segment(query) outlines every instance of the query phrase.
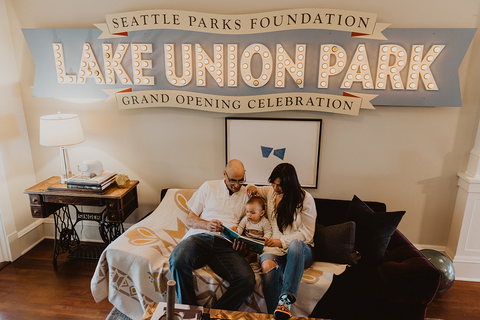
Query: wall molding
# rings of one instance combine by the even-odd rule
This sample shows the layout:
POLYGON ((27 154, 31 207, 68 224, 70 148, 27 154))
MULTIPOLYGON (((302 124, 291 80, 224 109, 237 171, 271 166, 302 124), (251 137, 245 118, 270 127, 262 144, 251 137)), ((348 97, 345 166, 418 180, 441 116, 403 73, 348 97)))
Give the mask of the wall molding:
POLYGON ((418 250, 429 249, 441 252, 445 254, 450 258, 450 257, 446 252, 446 247, 444 246, 438 246, 428 245, 414 244, 414 245, 418 250))
POLYGON ((0 262, 7 261, 12 261, 12 256, 10 250, 10 246, 6 244, 8 243, 8 238, 5 234, 5 230, 1 213, 1 208, 0 210, 0 262))
POLYGON ((37 219, 39 220, 34 220, 36 221, 25 228, 17 232, 18 238, 21 238, 32 231, 33 231, 37 228, 43 225, 43 219, 37 219))
POLYGON ((456 256, 453 262, 455 271, 455 280, 465 281, 480 282, 480 261, 471 261, 471 257, 460 257, 456 256))

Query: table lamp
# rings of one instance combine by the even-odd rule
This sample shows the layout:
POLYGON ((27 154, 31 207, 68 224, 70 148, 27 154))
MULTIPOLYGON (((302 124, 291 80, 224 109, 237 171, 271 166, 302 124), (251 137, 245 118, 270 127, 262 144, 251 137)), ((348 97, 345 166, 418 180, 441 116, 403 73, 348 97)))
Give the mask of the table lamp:
POLYGON ((61 167, 61 183, 65 184, 71 175, 71 169, 68 157, 67 146, 78 144, 85 141, 84 135, 82 129, 78 115, 74 114, 61 114, 59 111, 57 114, 49 115, 40 117, 40 145, 45 146, 49 146, 60 147, 61 167))

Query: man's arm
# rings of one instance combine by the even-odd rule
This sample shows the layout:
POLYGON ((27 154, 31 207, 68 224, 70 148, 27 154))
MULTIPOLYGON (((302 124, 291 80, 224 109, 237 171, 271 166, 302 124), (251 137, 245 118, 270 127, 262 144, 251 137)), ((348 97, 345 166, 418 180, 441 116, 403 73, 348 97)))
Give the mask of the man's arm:
POLYGON ((192 210, 190 210, 188 215, 186 221, 187 226, 194 229, 204 229, 210 231, 219 231, 219 232, 223 231, 222 222, 216 219, 214 219, 210 221, 205 220, 196 215, 192 210))
MULTIPOLYGON (((186 220, 186 224, 191 228, 198 229, 204 229, 210 231, 218 231, 220 232, 224 229, 222 225, 221 221, 214 219, 210 221, 205 220, 196 215, 192 210, 190 210, 186 220)), ((232 248, 245 256, 246 253, 246 244, 240 241, 233 240, 232 248)))

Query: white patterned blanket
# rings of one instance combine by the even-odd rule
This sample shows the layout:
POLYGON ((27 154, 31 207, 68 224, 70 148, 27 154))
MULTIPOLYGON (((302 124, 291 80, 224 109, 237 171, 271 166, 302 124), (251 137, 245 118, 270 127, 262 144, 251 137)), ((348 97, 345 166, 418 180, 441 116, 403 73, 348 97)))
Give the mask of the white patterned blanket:
MULTIPOLYGON (((169 189, 165 197, 161 203, 150 216, 130 227, 127 231, 108 246, 101 256, 91 282, 91 289, 94 299, 98 302, 108 297, 109 301, 121 312, 133 319, 140 319, 149 303, 155 302, 166 301, 166 284, 171 278, 168 266, 169 255, 182 238, 188 229, 184 222, 188 212, 186 203, 196 190, 176 189, 169 189)), ((316 262, 304 272, 297 297, 297 301, 292 307, 292 314, 298 316, 308 316, 329 287, 333 278, 333 274, 341 274, 345 269, 346 265, 338 265, 330 263, 316 262)), ((198 302, 206 307, 211 307, 227 288, 228 283, 219 277, 207 267, 194 270, 195 286, 198 302)), ((256 275, 256 285, 253 293, 242 306, 239 310, 249 312, 266 312, 266 306, 263 296, 259 264, 251 263, 256 275)))

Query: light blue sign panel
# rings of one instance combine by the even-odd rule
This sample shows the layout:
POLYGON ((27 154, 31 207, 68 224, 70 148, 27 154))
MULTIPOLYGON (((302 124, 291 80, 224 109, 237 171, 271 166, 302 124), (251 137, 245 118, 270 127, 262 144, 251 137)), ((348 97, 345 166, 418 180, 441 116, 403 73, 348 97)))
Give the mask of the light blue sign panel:
MULTIPOLYGON (((127 37, 121 38, 97 40, 102 31, 93 29, 22 29, 36 65, 35 80, 33 95, 37 97, 80 98, 108 98, 102 89, 113 89, 124 90, 130 88, 134 91, 151 90, 174 90, 228 96, 253 95, 304 92, 342 95, 344 91, 357 93, 378 95, 371 103, 378 106, 447 106, 458 107, 462 106, 458 74, 458 69, 477 29, 387 29, 382 32, 389 40, 374 40, 354 38, 348 32, 321 30, 295 30, 246 35, 227 35, 171 30, 154 30, 130 32, 127 37), (177 64, 181 59, 181 44, 200 44, 212 58, 214 44, 237 44, 239 53, 253 43, 264 44, 273 54, 280 43, 293 58, 296 44, 306 44, 307 48, 306 55, 304 88, 299 88, 290 76, 286 75, 286 84, 284 88, 275 88, 274 75, 264 87, 252 88, 240 80, 237 87, 219 87, 211 76, 207 74, 206 87, 197 87, 194 80, 184 87, 176 87, 168 83, 165 74, 164 43, 175 44, 177 64), (337 44, 346 50, 348 67, 358 45, 365 44, 373 78, 375 78, 380 45, 385 44, 393 44, 401 46, 406 50, 409 63, 412 45, 424 45, 424 55, 433 45, 446 45, 443 50, 432 64, 430 69, 438 86, 439 91, 427 91, 420 80, 417 90, 393 90, 388 80, 386 90, 363 90, 361 83, 354 83, 351 89, 340 89, 346 68, 340 74, 330 77, 328 89, 318 89, 320 49, 321 44, 337 44), (57 80, 52 43, 62 43, 63 47, 67 74, 77 75, 80 65, 83 43, 90 43, 100 65, 103 66, 103 58, 102 43, 112 43, 114 50, 121 43, 136 44, 149 43, 153 44, 153 52, 149 54, 144 53, 141 59, 152 60, 153 68, 144 70, 144 76, 155 76, 155 85, 122 85, 117 77, 117 83, 113 85, 96 84, 93 78, 88 78, 86 84, 59 84, 57 80)), ((122 63, 133 80, 130 54, 130 48, 122 63)), ((252 69, 255 77, 255 66, 260 73, 260 58, 252 60, 252 69)), ((408 65, 400 72, 405 86, 408 65)))

